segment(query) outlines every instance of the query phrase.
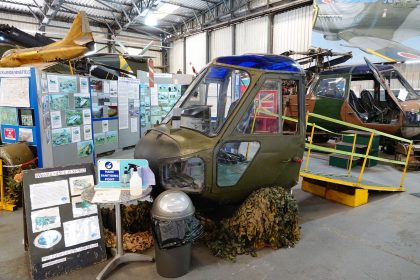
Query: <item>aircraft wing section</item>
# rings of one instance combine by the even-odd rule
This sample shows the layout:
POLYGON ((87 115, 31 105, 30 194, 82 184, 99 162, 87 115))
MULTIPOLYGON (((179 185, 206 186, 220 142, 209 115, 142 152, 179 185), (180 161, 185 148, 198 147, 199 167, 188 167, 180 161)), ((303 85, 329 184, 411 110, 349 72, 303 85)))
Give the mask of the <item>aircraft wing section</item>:
POLYGON ((353 46, 358 48, 367 53, 375 55, 384 59, 392 62, 397 61, 420 60, 420 51, 406 46, 398 42, 386 39, 368 36, 359 34, 355 31, 348 30, 344 32, 339 33, 339 37, 344 40, 348 42, 353 46))

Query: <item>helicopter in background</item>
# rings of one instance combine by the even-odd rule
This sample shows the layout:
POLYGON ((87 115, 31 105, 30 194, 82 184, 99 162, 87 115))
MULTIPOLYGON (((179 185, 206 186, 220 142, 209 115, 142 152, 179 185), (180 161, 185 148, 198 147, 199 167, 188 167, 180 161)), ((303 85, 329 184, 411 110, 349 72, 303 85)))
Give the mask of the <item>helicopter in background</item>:
MULTIPOLYGON (((315 49, 305 52, 298 52, 288 51, 287 55, 301 54, 307 56, 297 60, 302 64, 315 62, 314 66, 307 68, 307 86, 306 101, 307 111, 315 113, 361 126, 411 139, 416 139, 420 137, 420 97, 407 81, 392 64, 373 64, 365 58, 366 64, 335 66, 351 58, 351 53, 335 53, 329 50, 315 49), (330 57, 340 57, 329 60, 330 57)), ((295 117, 296 97, 290 94, 283 102, 290 117, 295 117)), ((348 128, 333 123, 317 120, 317 124, 333 131, 339 132, 348 128)), ((329 134, 319 135, 318 140, 329 140, 329 134)))

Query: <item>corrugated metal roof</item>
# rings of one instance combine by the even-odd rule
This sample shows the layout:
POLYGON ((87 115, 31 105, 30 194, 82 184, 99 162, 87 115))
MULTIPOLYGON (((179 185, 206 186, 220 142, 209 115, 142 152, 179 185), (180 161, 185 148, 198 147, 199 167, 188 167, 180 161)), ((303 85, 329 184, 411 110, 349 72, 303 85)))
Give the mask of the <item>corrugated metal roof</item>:
POLYGON ((172 26, 177 25, 194 17, 199 13, 208 9, 222 0, 155 0, 150 7, 143 7, 147 1, 117 0, 59 0, 60 4, 54 7, 45 7, 45 0, 0 0, 0 10, 33 17, 40 21, 45 18, 44 11, 52 9, 47 15, 56 21, 71 22, 74 17, 74 14, 81 10, 86 12, 90 20, 92 25, 97 25, 105 27, 109 25, 112 29, 117 30, 121 27, 131 29, 131 25, 135 26, 135 30, 142 30, 149 33, 158 34, 162 33, 161 29, 170 30, 172 33, 172 26), (157 20, 157 24, 156 28, 151 28, 144 25, 145 16, 152 14, 157 20), (137 8, 132 4, 137 2, 137 8), (139 12, 143 13, 139 17, 139 12))

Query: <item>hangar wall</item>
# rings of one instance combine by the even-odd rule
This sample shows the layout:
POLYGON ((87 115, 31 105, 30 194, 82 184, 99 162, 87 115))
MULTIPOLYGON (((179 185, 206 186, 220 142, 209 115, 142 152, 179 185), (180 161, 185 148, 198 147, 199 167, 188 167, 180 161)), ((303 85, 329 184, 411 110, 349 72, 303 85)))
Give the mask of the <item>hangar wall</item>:
POLYGON ((268 29, 268 17, 262 17, 252 20, 246 21, 236 25, 235 54, 258 53, 267 53, 268 43, 268 29))
POLYGON ((313 10, 312 6, 309 6, 275 15, 273 23, 273 54, 280 54, 286 51, 292 50, 299 51, 305 51, 310 47, 312 38, 312 28, 313 10))
POLYGON ((311 46, 313 9, 311 5, 274 15, 269 15, 249 20, 218 29, 208 31, 210 36, 206 36, 206 32, 199 33, 186 38, 179 39, 172 43, 169 52, 169 68, 170 72, 174 73, 179 69, 183 70, 185 65, 186 73, 192 73, 189 63, 192 62, 197 71, 206 65, 205 60, 207 56, 210 60, 219 56, 236 54, 236 55, 248 53, 270 53, 279 54, 287 50, 306 50, 311 46), (183 48, 183 41, 186 41, 186 57, 184 57, 183 48), (208 45, 208 54, 205 53, 208 45))
POLYGON ((186 38, 186 74, 193 74, 192 65, 196 70, 197 72, 204 67, 207 63, 206 59, 207 51, 207 45, 206 43, 207 37, 205 32, 204 32, 186 38))
POLYGON ((396 64, 396 67, 415 90, 420 90, 420 63, 415 63, 411 64, 396 64))
POLYGON ((215 30, 211 32, 210 37, 210 58, 211 60, 217 57, 222 56, 232 55, 233 51, 233 26, 229 26, 224 28, 215 30))
POLYGON ((179 70, 184 71, 184 60, 185 62, 184 55, 184 40, 178 40, 172 43, 171 43, 169 51, 169 72, 171 73, 175 73, 179 70))

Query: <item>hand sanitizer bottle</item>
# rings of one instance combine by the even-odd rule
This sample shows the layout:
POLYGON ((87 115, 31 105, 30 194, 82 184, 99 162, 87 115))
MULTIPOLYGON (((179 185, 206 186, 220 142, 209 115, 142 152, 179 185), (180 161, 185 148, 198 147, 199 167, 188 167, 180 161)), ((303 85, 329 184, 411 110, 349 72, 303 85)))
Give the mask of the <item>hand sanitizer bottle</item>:
POLYGON ((125 172, 124 173, 122 177, 121 183, 122 187, 127 187, 129 186, 130 176, 127 169, 123 171, 125 172))
POLYGON ((138 167, 134 167, 133 170, 130 180, 129 184, 130 186, 130 195, 133 196, 140 196, 142 193, 142 180, 138 173, 137 168, 138 167))

